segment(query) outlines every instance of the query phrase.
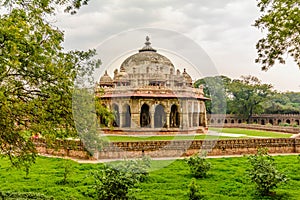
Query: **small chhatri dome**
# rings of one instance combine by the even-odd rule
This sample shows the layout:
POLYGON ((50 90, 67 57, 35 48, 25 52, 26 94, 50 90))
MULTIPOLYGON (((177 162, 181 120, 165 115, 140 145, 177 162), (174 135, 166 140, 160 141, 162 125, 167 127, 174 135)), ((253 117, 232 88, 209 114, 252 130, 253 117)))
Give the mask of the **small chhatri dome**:
POLYGON ((104 75, 100 78, 100 85, 109 85, 113 84, 113 82, 112 78, 108 75, 107 70, 106 70, 104 75))
POLYGON ((149 42, 150 39, 147 35, 145 45, 141 50, 140 48, 139 52, 150 51, 156 52, 157 51, 150 46, 151 44, 150 40, 149 42))
POLYGON ((120 72, 116 75, 116 78, 115 78, 117 82, 127 82, 129 78, 128 72, 127 74, 125 70, 125 69, 122 65, 120 68, 120 72))

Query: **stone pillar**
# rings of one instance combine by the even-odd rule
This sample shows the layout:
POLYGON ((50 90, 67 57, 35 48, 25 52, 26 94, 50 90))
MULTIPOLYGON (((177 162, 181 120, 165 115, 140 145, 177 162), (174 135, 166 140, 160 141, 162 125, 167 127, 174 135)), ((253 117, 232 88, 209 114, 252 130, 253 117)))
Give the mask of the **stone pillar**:
POLYGON ((150 109, 149 110, 151 118, 150 119, 151 128, 154 128, 154 119, 155 105, 150 106, 150 109))
POLYGON ((166 125, 168 129, 170 126, 170 113, 168 112, 166 112, 166 125))
POLYGON ((200 107, 199 102, 197 102, 197 106, 196 119, 196 127, 200 126, 199 125, 199 119, 200 111, 200 107))
POLYGON ((180 115, 182 119, 180 126, 180 127, 184 129, 188 128, 188 120, 189 122, 188 115, 188 105, 186 100, 183 100, 182 103, 182 105, 180 109, 180 115))
POLYGON ((119 124, 120 122, 119 127, 122 128, 124 123, 123 122, 123 114, 124 116, 122 105, 120 105, 119 108, 119 124))

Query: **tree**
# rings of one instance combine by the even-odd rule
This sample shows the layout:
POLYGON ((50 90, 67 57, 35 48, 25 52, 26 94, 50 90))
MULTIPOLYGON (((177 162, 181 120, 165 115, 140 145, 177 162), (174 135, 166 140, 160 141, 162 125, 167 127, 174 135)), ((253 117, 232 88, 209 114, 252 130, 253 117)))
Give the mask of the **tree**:
POLYGON ((264 113, 269 114, 299 114, 300 112, 300 93, 292 92, 285 92, 281 93, 277 92, 274 92, 272 96, 270 97, 268 101, 263 104, 264 109, 264 113))
POLYGON ((72 112, 72 96, 74 88, 74 81, 77 75, 87 76, 91 74, 94 69, 100 65, 100 61, 93 58, 96 53, 95 50, 64 52, 62 45, 65 36, 62 31, 47 22, 47 15, 53 15, 55 11, 55 6, 62 5, 67 5, 66 10, 75 13, 80 6, 87 3, 87 0, 66 1, 62 0, 55 1, 47 0, 42 1, 36 0, 27 1, 17 0, 0 0, 0 4, 8 8, 7 13, 0 15, 0 130, 0 151, 1 155, 6 156, 10 159, 12 164, 17 167, 24 166, 27 168, 34 162, 36 154, 35 148, 31 140, 32 135, 38 133, 48 140, 67 137, 77 137, 77 133, 72 112))
POLYGON ((248 170, 248 173, 251 179, 256 185, 256 187, 258 191, 261 195, 270 195, 270 191, 278 186, 278 184, 283 183, 287 181, 287 179, 286 175, 281 173, 277 170, 275 165, 274 160, 270 155, 268 155, 267 149, 263 148, 260 149, 259 148, 257 154, 249 156, 248 160, 251 165, 251 169, 248 170))
POLYGON ((300 0, 258 0, 258 6, 262 14, 263 15, 256 20, 254 25, 259 29, 263 30, 267 30, 267 35, 263 38, 259 40, 256 46, 258 53, 258 57, 255 62, 262 64, 262 69, 267 70, 274 65, 276 61, 283 64, 285 63, 286 54, 292 57, 299 67, 300 69, 300 48, 299 50, 300 42, 300 0))
POLYGON ((231 79, 225 76, 217 76, 213 77, 206 77, 202 79, 197 80, 194 84, 197 89, 200 85, 204 85, 203 86, 204 95, 211 98, 211 101, 206 101, 206 108, 208 113, 224 114, 226 113, 227 103, 227 88, 231 81, 231 79))
POLYGON ((256 113, 257 114, 263 111, 262 107, 262 103, 265 102, 272 92, 271 90, 272 86, 268 84, 262 84, 258 78, 251 76, 242 76, 242 80, 239 79, 233 80, 229 87, 229 95, 230 101, 228 102, 228 106, 232 113, 233 114, 238 114, 246 118, 247 122, 248 122, 252 115, 256 113))

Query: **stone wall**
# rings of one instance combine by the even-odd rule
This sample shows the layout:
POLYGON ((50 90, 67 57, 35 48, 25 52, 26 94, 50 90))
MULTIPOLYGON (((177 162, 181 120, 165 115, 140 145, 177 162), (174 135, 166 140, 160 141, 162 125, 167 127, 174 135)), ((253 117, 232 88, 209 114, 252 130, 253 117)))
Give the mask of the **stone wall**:
MULTIPOLYGON (((255 114, 250 118, 248 123, 250 124, 254 124, 267 125, 265 124, 275 125, 286 124, 298 126, 300 125, 300 114, 265 114, 257 115, 255 114)), ((246 119, 241 116, 237 115, 225 114, 207 114, 208 122, 208 123, 212 125, 219 124, 237 124, 246 123, 247 121, 246 119)))
POLYGON ((38 139, 34 141, 37 147, 38 152, 42 154, 48 154, 66 156, 84 159, 106 159, 129 158, 135 158, 147 155, 154 158, 165 157, 176 157, 189 156, 200 151, 206 151, 210 155, 243 155, 256 153, 258 147, 267 147, 270 153, 300 153, 300 139, 290 138, 277 138, 275 139, 244 139, 214 140, 192 140, 170 141, 150 141, 128 142, 117 142, 109 143, 102 151, 97 153, 92 158, 85 150, 81 142, 79 141, 72 142, 68 141, 60 141, 56 142, 55 146, 47 146, 43 140, 38 139))

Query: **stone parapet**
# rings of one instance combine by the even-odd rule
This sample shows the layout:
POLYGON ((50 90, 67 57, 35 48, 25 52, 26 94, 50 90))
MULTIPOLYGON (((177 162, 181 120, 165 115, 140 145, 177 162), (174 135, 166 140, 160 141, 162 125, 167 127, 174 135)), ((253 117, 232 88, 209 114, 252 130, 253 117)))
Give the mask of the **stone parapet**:
POLYGON ((80 141, 71 142, 69 141, 59 141, 50 146, 46 144, 44 140, 40 139, 35 139, 34 142, 37 148, 37 151, 42 154, 47 154, 72 157, 83 159, 111 159, 134 158, 140 157, 144 155, 147 155, 154 158, 165 157, 182 157, 189 156, 193 154, 205 151, 209 155, 219 156, 232 155, 247 155, 256 153, 257 149, 261 147, 268 149, 269 153, 278 153, 282 154, 293 153, 300 153, 300 139, 292 138, 260 138, 258 139, 239 139, 217 140, 184 140, 162 141, 149 141, 127 142, 113 142, 108 144, 100 151, 96 153, 93 157, 87 152, 80 141))

